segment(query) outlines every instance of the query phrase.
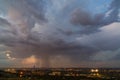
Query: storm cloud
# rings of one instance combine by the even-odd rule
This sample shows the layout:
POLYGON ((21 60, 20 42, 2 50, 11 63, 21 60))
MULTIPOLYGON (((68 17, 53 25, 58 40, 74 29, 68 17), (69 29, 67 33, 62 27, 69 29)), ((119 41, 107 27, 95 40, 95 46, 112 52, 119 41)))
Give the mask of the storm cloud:
POLYGON ((87 66, 92 67, 97 67, 97 66, 101 67, 111 65, 109 64, 105 64, 108 60, 119 62, 117 55, 119 55, 119 40, 120 40, 119 36, 120 34, 118 30, 120 25, 119 20, 119 9, 120 7, 118 3, 120 3, 118 0, 105 0, 97 2, 98 1, 90 0, 92 1, 88 0, 87 1, 83 0, 69 0, 69 2, 66 0, 59 0, 61 1, 52 0, 48 1, 46 0, 1 0, 0 3, 5 4, 0 6, 0 45, 2 45, 0 48, 2 48, 0 56, 2 55, 0 63, 4 65, 1 66, 13 66, 17 67, 21 64, 27 67, 31 67, 32 65, 36 65, 40 67, 69 67, 67 66, 73 67, 77 66, 78 67, 83 67, 87 66), (9 51, 8 50, 12 52, 10 54, 11 58, 15 58, 15 60, 6 61, 8 60, 8 59, 3 52, 9 51), (105 59, 105 55, 109 55, 108 59, 105 59), (3 64, 4 61, 7 64, 3 64), (108 6, 105 5, 110 5, 108 6), (59 64, 64 64, 62 65, 59 64))
POLYGON ((103 18, 103 14, 97 14, 92 17, 91 13, 88 12, 80 9, 76 9, 72 14, 71 22, 74 24, 78 25, 82 24, 80 25, 86 26, 90 26, 88 25, 92 26, 96 25, 100 25, 100 23, 103 18))

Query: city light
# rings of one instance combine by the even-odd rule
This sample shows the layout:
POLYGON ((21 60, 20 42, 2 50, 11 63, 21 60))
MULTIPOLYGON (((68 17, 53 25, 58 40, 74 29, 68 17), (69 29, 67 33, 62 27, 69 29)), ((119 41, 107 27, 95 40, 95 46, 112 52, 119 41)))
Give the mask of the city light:
POLYGON ((49 68, 49 69, 41 69, 41 68, 25 68, 25 69, 24 68, 23 69, 22 68, 20 69, 19 68, 18 69, 16 68, 15 70, 14 68, 9 68, 4 70, 4 71, 0 72, 0 74, 3 74, 9 77, 8 78, 7 79, 3 76, 0 77, 0 80, 10 80, 8 78, 10 78, 11 79, 11 76, 12 76, 12 78, 14 78, 14 80, 19 80, 19 77, 21 79, 27 78, 25 80, 29 80, 30 79, 30 80, 34 80, 35 79, 35 80, 49 80, 50 77, 50 80, 62 80, 63 79, 63 76, 65 80, 68 80, 68 79, 71 80, 72 79, 72 80, 81 80, 82 79, 82 80, 91 80, 91 79, 94 79, 94 80, 119 80, 120 79, 120 75, 119 72, 120 70, 119 69, 89 69, 89 68, 83 68, 82 70, 81 68, 68 68, 72 70, 68 70, 67 68, 56 68, 54 69, 54 68, 49 68), (1 77, 5 78, 5 79, 1 79, 1 77), (6 73, 9 74, 9 75, 6 75, 6 73), (10 77, 9 75, 11 75, 10 77))
POLYGON ((99 72, 99 70, 97 69, 91 69, 91 72, 99 72))

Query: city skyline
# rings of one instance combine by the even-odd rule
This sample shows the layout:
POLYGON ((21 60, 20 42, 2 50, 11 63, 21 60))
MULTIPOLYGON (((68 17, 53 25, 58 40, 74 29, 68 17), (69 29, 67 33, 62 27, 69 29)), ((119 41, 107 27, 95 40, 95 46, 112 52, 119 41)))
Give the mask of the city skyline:
POLYGON ((118 0, 62 0, 0 0, 0 67, 31 67, 34 65, 38 67, 94 67, 108 67, 113 68, 120 67, 120 42, 119 44, 120 38, 120 30, 119 32, 120 26, 120 4, 119 6, 120 1, 118 0))

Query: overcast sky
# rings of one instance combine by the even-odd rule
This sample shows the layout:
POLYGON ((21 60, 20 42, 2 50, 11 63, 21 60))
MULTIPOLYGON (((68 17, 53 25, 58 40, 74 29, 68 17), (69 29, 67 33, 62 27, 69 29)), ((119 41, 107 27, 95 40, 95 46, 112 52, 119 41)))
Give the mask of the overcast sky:
POLYGON ((35 65, 38 67, 120 67, 120 30, 120 0, 0 0, 0 67, 33 67, 31 66, 35 65))

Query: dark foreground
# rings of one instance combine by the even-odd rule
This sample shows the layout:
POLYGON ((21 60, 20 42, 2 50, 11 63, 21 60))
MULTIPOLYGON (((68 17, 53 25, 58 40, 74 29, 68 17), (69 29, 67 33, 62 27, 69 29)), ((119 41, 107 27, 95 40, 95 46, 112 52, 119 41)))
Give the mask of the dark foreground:
POLYGON ((25 69, 21 68, 17 69, 11 68, 3 68, 5 69, 1 69, 0 72, 0 80, 120 80, 120 69, 112 69, 102 68, 96 69, 94 68, 95 69, 87 68, 51 68, 47 69, 41 68, 43 69, 35 68, 23 68, 25 69))

